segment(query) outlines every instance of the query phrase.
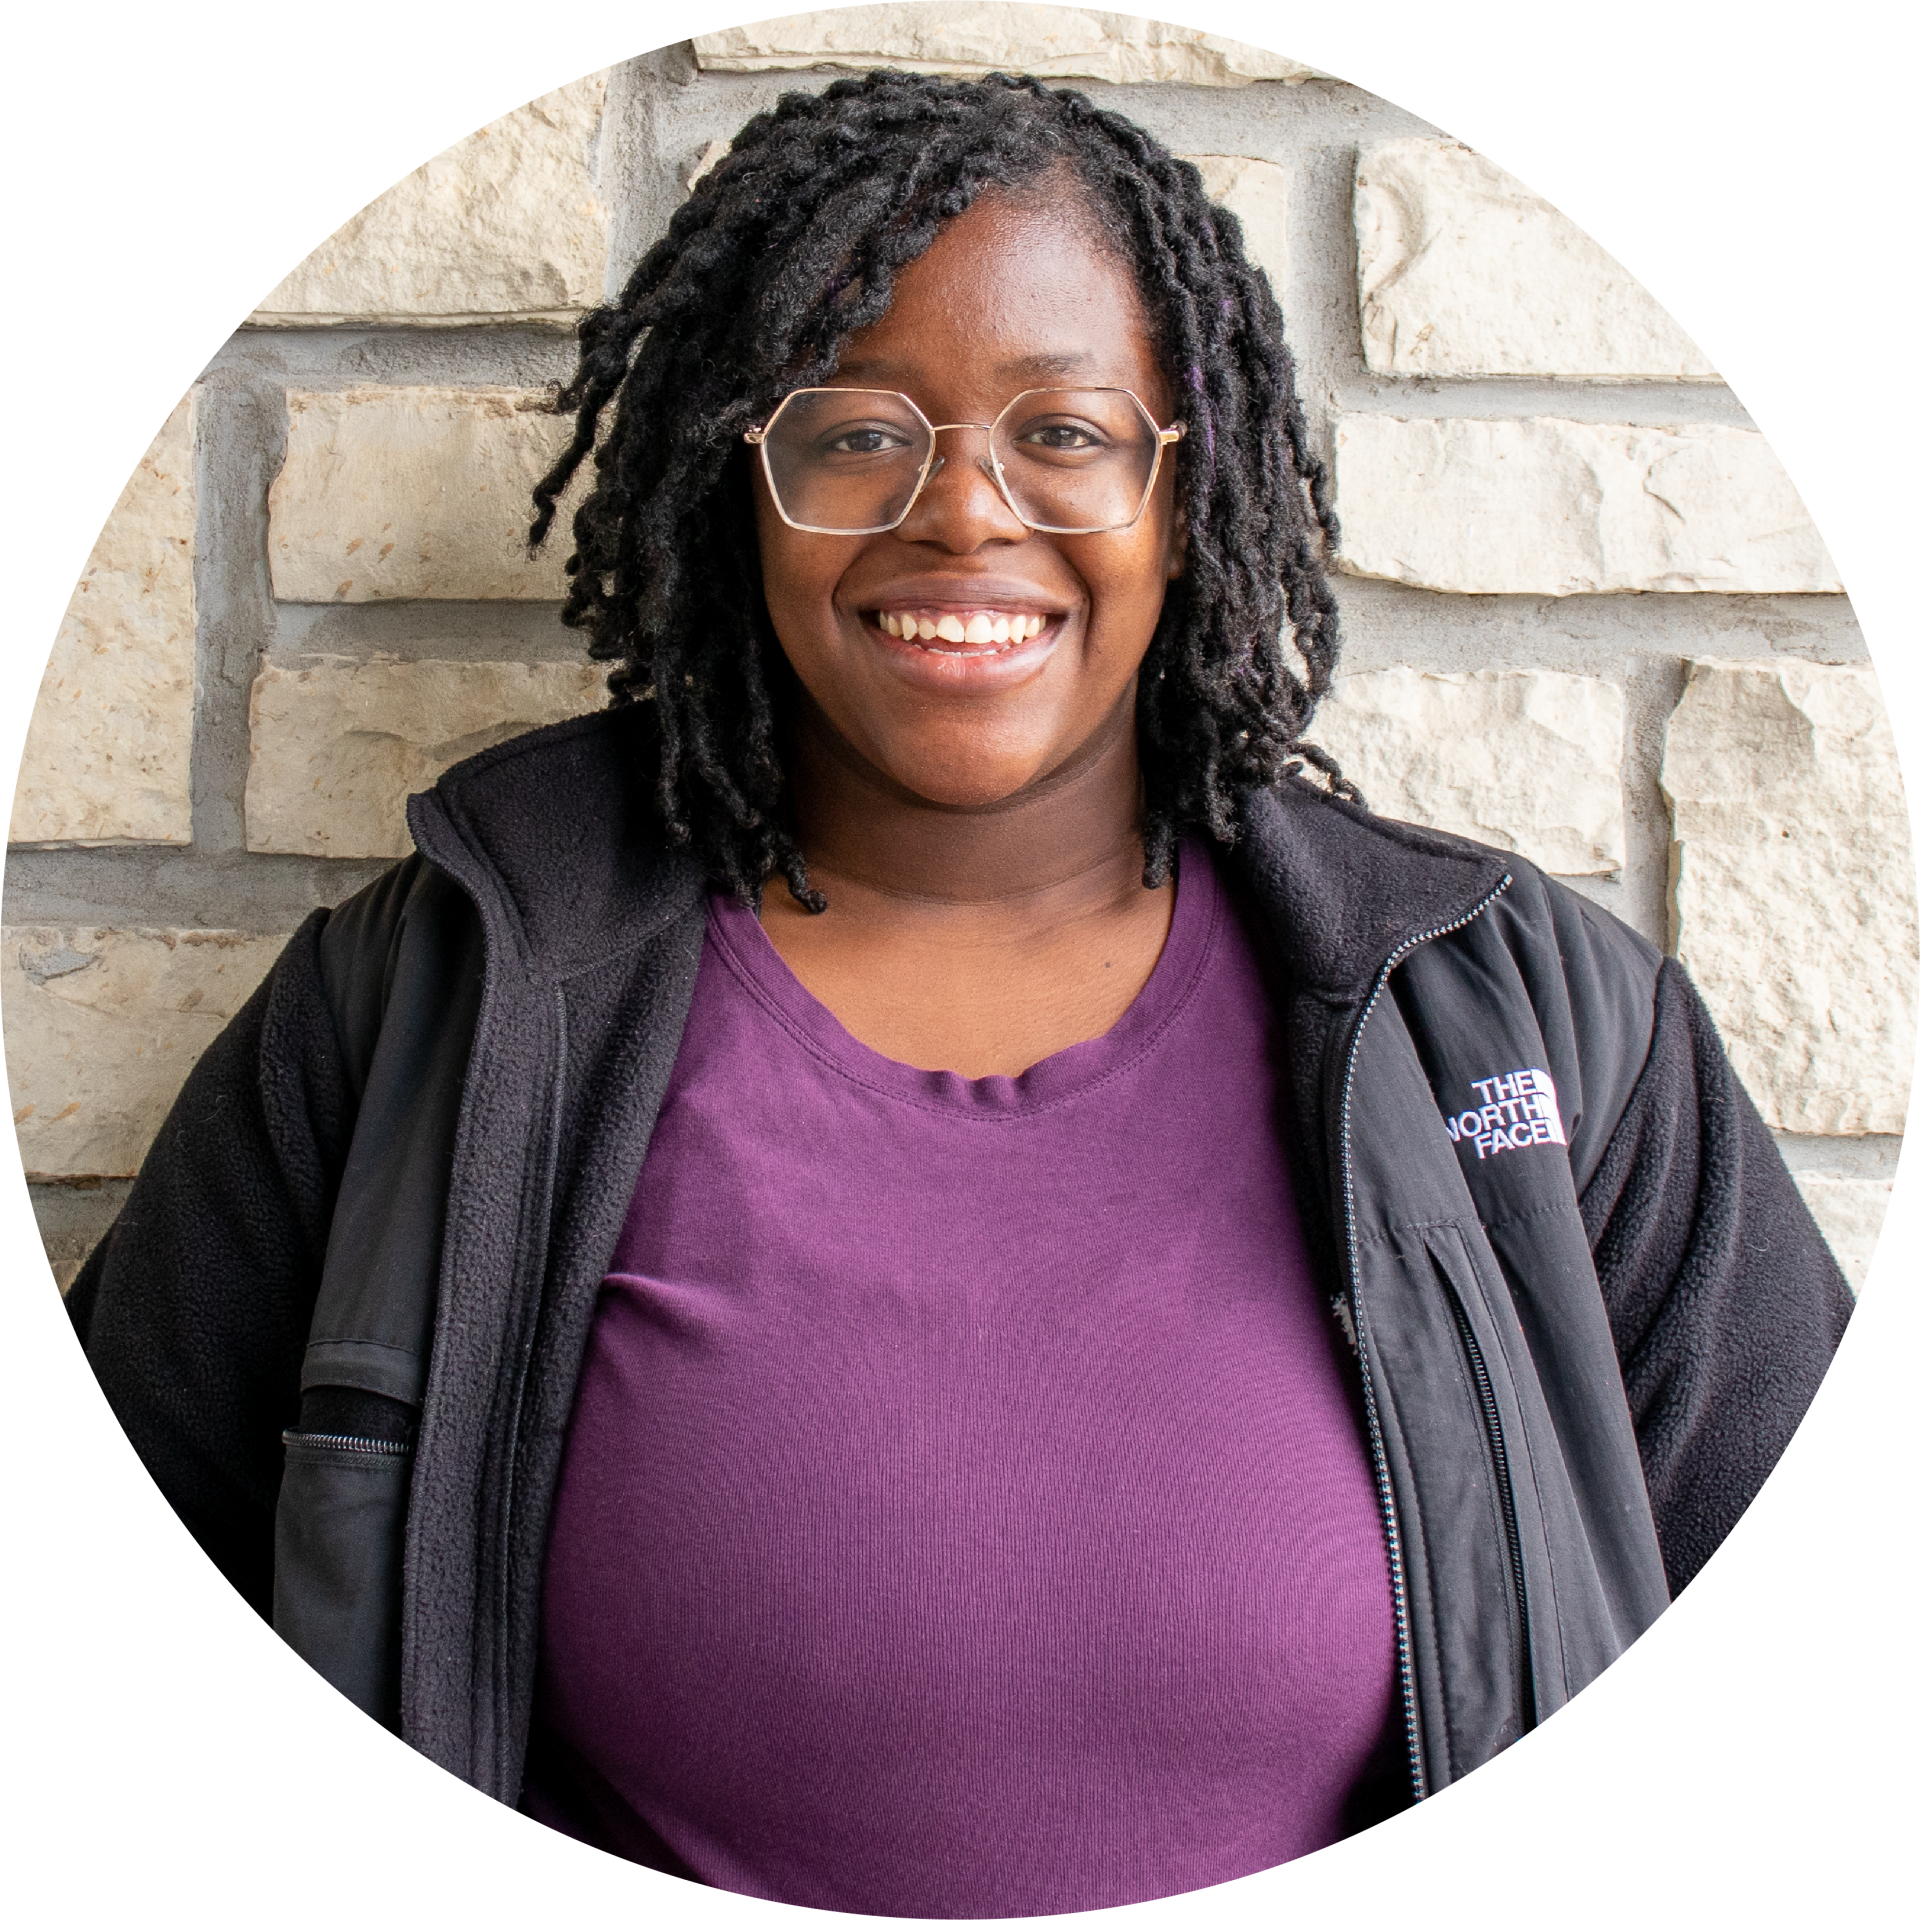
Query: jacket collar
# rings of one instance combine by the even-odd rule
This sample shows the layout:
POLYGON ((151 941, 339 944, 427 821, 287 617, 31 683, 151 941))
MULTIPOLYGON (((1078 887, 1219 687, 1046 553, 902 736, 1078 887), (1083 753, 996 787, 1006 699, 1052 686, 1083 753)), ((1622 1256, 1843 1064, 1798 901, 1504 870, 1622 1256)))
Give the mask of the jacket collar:
MULTIPOLYGON (((419 849, 466 888, 534 974, 551 975, 604 957, 702 900, 697 864, 664 841, 653 804, 658 722, 649 703, 634 703, 522 735, 461 763, 409 803, 409 823, 419 849)), ((1297 985, 1340 1002, 1362 995, 1399 946, 1473 912, 1509 870, 1503 856, 1473 843, 1372 815, 1296 779, 1252 797, 1234 862, 1275 944, 1276 957, 1297 985)))
POLYGON ((1251 797, 1234 861, 1275 943, 1277 958, 1298 985, 1331 1000, 1349 1001, 1365 993, 1392 956, 1408 942, 1443 930, 1476 910, 1511 871, 1506 857, 1477 843, 1377 816, 1294 778, 1251 797))
POLYGON ((649 703, 632 703, 524 734, 454 766, 429 792, 411 797, 407 815, 416 846, 472 895, 502 959, 510 952, 529 976, 551 978, 613 956, 679 915, 703 905, 704 891, 699 867, 684 851, 668 846, 655 809, 653 783, 658 761, 658 718, 649 703))

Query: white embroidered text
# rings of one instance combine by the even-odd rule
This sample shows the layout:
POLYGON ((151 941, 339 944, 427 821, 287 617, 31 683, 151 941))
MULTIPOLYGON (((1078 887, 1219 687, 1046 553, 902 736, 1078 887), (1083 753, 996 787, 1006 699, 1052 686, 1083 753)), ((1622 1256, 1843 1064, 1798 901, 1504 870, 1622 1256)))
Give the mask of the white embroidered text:
POLYGON ((1479 1160, 1509 1150, 1544 1144, 1566 1144, 1553 1081, 1545 1071, 1534 1069, 1523 1069, 1470 1084, 1481 1103, 1445 1120, 1450 1138, 1456 1143, 1471 1143, 1479 1160))

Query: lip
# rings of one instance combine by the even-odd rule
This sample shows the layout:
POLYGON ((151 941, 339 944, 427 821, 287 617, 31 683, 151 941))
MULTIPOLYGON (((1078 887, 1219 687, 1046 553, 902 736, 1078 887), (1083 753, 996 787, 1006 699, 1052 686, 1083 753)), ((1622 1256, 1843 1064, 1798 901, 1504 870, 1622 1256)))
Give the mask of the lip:
POLYGON ((918 691, 964 697, 991 696, 1017 688, 1037 677, 1083 608, 1078 597, 1024 578, 937 568, 876 583, 845 606, 868 644, 891 671, 918 691), (977 612, 1007 619, 1016 614, 1042 618, 1044 627, 1018 643, 952 644, 907 639, 885 632, 880 617, 930 614, 966 617, 977 612))
POLYGON ((918 687, 932 691, 967 694, 998 692, 1025 683, 1041 671, 1057 644, 1065 622, 1056 616, 1040 633, 1017 644, 953 645, 938 642, 928 645, 889 635, 871 613, 859 621, 863 635, 896 673, 918 687))
POLYGON ((916 610, 922 607, 941 609, 977 608, 1004 611, 1048 612, 1057 615, 1067 610, 1059 606, 1057 596, 1024 582, 983 577, 975 581, 950 575, 906 579, 893 583, 883 592, 861 599, 859 612, 916 610))
POLYGON ((1021 685, 1039 674, 1070 622, 1072 612, 1028 585, 982 582, 959 586, 950 581, 917 588, 908 582, 853 609, 863 636, 894 672, 917 688, 929 692, 977 696, 1001 692, 1021 685), (977 611, 1009 617, 1017 613, 1045 618, 1042 630, 1019 642, 977 644, 911 641, 884 631, 881 615, 952 614, 962 619, 977 611))

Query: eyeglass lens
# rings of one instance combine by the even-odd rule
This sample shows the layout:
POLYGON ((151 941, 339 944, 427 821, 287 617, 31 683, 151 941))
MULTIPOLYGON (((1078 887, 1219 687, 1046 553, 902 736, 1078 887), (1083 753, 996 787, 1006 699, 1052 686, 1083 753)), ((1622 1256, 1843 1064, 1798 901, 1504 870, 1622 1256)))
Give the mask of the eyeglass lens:
MULTIPOLYGON (((905 516, 927 467, 935 436, 919 410, 902 394, 877 389, 807 389, 790 396, 768 428, 764 443, 768 476, 780 509, 797 526, 824 531, 877 532, 893 527, 905 516)), ((1017 397, 993 424, 989 446, 1014 509, 1029 526, 1048 531, 1099 531, 1130 525, 1144 504, 1160 445, 1157 426, 1132 394, 1120 389, 1030 391, 1017 397)))

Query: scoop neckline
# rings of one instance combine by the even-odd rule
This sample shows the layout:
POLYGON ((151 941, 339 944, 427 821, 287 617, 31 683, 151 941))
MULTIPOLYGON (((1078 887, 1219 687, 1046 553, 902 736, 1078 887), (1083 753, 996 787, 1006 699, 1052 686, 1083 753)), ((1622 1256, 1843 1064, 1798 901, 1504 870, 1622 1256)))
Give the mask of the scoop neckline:
POLYGON ((1046 1056, 1015 1076, 995 1074, 972 1078, 950 1070, 920 1068, 891 1058, 859 1040, 803 985, 773 945, 753 909, 728 893, 709 893, 707 945, 768 1018, 821 1067, 871 1092, 918 1107, 986 1121, 1016 1119, 1053 1108, 1141 1065, 1157 1050, 1192 998, 1213 951, 1220 920, 1221 888, 1205 843, 1189 841, 1180 848, 1170 929, 1152 970, 1133 1000, 1107 1031, 1046 1056))

